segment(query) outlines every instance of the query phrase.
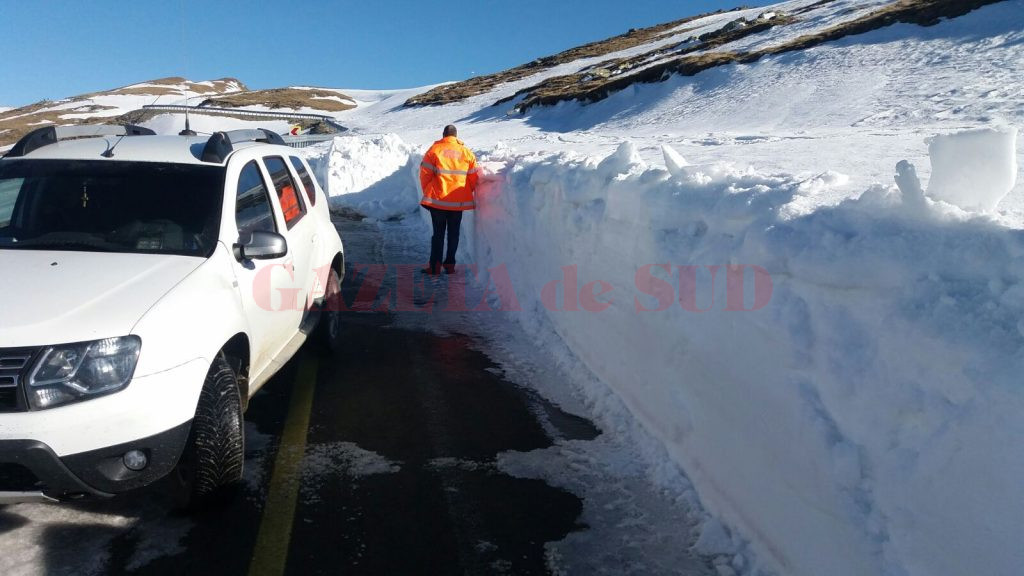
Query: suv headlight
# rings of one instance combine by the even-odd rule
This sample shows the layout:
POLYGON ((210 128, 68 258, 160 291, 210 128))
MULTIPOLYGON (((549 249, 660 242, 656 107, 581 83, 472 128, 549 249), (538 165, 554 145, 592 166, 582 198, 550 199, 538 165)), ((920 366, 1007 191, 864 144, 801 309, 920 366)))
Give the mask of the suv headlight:
POLYGON ((30 374, 26 391, 30 406, 35 409, 44 409, 117 391, 127 386, 133 375, 141 347, 141 339, 135 335, 87 342, 47 347, 43 351, 30 374))

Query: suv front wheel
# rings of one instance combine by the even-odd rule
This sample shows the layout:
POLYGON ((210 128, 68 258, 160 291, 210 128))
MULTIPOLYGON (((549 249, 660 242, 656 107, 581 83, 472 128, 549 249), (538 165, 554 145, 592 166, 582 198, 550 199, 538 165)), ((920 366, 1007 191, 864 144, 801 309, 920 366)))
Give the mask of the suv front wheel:
POLYGON ((172 475, 177 503, 185 507, 205 501, 241 480, 244 461, 244 427, 241 403, 236 376, 224 356, 220 353, 213 363, 206 377, 185 449, 172 475))

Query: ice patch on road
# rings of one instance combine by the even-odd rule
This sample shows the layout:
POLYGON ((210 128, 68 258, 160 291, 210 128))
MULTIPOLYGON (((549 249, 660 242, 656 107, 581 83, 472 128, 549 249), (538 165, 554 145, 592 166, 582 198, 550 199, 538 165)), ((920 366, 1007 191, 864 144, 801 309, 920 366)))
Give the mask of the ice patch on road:
POLYGON ((132 553, 125 567, 129 570, 140 569, 156 559, 181 553, 185 550, 181 543, 195 525, 189 518, 168 516, 166 503, 153 498, 153 494, 127 494, 116 500, 79 504, 48 505, 44 504, 20 504, 0 508, 0 551, 0 574, 7 576, 89 576, 109 573, 110 553, 115 541, 126 540, 132 544, 132 553))
POLYGON ((341 474, 348 477, 355 478, 380 474, 397 473, 401 468, 400 463, 391 460, 374 452, 366 450, 351 442, 336 442, 332 443, 312 445, 307 449, 303 464, 304 471, 314 475, 323 474, 341 474))
POLYGON ((261 432, 256 424, 250 421, 245 421, 245 460, 242 481, 246 489, 246 495, 249 500, 260 505, 265 499, 268 482, 269 468, 267 464, 268 454, 267 449, 270 445, 273 436, 261 432))
POLYGON ((395 473, 401 471, 401 464, 378 454, 364 449, 351 442, 335 442, 323 444, 308 445, 302 465, 302 490, 303 500, 311 502, 319 500, 319 488, 329 478, 344 477, 354 479, 375 475, 395 473))
POLYGON ((703 554, 723 557, 700 558, 689 551, 698 540, 702 515, 695 493, 682 477, 677 477, 677 490, 659 490, 650 483, 647 470, 639 463, 631 447, 620 444, 606 436, 590 441, 564 441, 545 449, 528 452, 505 452, 497 457, 497 466, 500 471, 515 477, 539 479, 577 495, 583 500, 583 511, 579 521, 587 529, 572 532, 563 540, 546 544, 548 565, 553 574, 638 575, 663 574, 714 575, 714 562, 731 562, 738 546, 733 543, 725 550, 698 550, 703 554))
POLYGON ((490 470, 494 468, 494 464, 490 462, 483 462, 452 457, 439 457, 431 460, 427 463, 427 468, 435 470, 450 470, 454 469, 472 472, 490 470))
POLYGON ((103 574, 106 570, 111 542, 131 526, 137 519, 127 516, 88 511, 66 506, 35 504, 21 504, 4 507, 0 512, 0 526, 5 530, 0 536, 0 573, 10 576, 63 575, 73 576, 103 574))
POLYGON ((142 524, 134 529, 132 533, 136 536, 134 551, 125 568, 129 570, 136 570, 145 566, 156 559, 182 553, 187 551, 182 542, 195 525, 189 518, 174 516, 167 516, 156 522, 149 522, 142 524))

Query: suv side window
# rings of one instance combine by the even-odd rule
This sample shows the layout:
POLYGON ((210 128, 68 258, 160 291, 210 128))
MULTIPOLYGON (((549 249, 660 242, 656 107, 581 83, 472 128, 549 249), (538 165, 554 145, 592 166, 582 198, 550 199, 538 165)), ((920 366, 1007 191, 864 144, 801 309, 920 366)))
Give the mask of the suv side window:
POLYGON ((22 178, 13 178, 9 179, 0 179, 0 227, 8 227, 12 218, 14 210, 24 179, 22 178))
POLYGON ((315 187, 311 176, 300 159, 291 155, 290 160, 298 175, 306 192, 310 205, 314 206, 316 202, 316 198, 315 187))
POLYGON ((295 184, 283 158, 276 156, 263 158, 264 163, 271 177, 278 196, 287 227, 291 229, 294 225, 306 212, 305 205, 301 195, 297 192, 295 184))
POLYGON ((236 223, 240 234, 255 231, 277 231, 267 187, 256 161, 251 161, 240 171, 236 201, 236 223))

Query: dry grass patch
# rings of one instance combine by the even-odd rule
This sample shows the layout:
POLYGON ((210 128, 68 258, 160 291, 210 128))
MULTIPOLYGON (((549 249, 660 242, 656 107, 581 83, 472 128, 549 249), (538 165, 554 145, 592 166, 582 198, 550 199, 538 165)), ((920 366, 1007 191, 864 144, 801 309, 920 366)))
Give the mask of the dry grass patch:
POLYGON ((175 95, 179 96, 183 94, 180 89, 161 86, 145 87, 128 87, 117 89, 113 91, 102 93, 94 93, 88 97, 94 97, 100 95, 151 95, 155 97, 162 96, 175 95))
POLYGON ((335 91, 312 89, 282 88, 276 89, 262 90, 232 93, 207 99, 202 102, 201 106, 208 106, 237 108, 249 106, 265 106, 272 109, 292 109, 313 108, 329 112, 338 112, 348 110, 356 107, 355 102, 349 97, 335 91), (348 100, 349 103, 337 99, 348 100))
POLYGON ((155 97, 164 96, 184 96, 186 90, 202 94, 217 93, 230 93, 236 91, 235 85, 246 91, 245 85, 236 79, 232 78, 224 78, 204 83, 196 83, 181 77, 169 77, 134 84, 107 91, 94 92, 75 97, 79 99, 86 99, 106 95, 151 95, 155 97))
POLYGON ((521 112, 533 106, 551 104, 570 99, 593 101, 602 99, 611 93, 638 81, 658 81, 664 74, 661 62, 650 67, 650 63, 669 58, 668 62, 685 62, 687 69, 702 66, 712 67, 735 61, 738 55, 732 52, 710 53, 706 51, 773 28, 794 23, 796 19, 784 14, 780 14, 770 19, 757 19, 753 21, 734 20, 719 29, 691 39, 682 45, 659 49, 628 58, 607 61, 585 69, 575 74, 550 78, 535 86, 528 88, 495 103, 497 105, 521 97, 525 98, 515 109, 521 112), (685 57, 696 52, 705 52, 700 55, 685 57))
MULTIPOLYGON (((559 65, 587 58, 598 57, 663 39, 679 33, 676 28, 698 19, 726 11, 719 10, 715 12, 702 14, 642 29, 632 29, 627 33, 608 39, 590 43, 564 51, 556 55, 544 57, 508 70, 493 74, 475 77, 464 81, 437 87, 425 93, 413 97, 406 101, 405 106, 440 105, 460 101, 473 96, 487 93, 502 84, 519 80, 559 65)), ((745 9, 741 7, 729 11, 735 11, 745 9)))
POLYGON ((56 104, 51 101, 43 101, 38 103, 16 109, 0 114, 0 147, 12 145, 25 135, 34 130, 49 125, 72 125, 97 123, 97 121, 109 121, 108 117, 98 118, 68 119, 61 117, 70 114, 83 114, 115 109, 113 107, 90 104, 83 102, 80 106, 73 109, 47 110, 56 104))

